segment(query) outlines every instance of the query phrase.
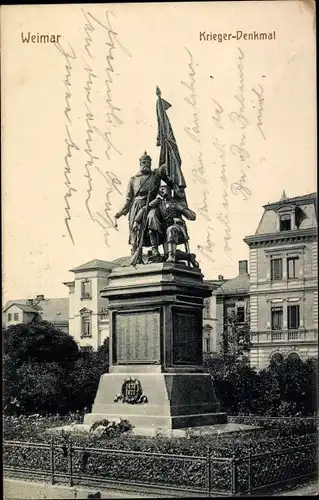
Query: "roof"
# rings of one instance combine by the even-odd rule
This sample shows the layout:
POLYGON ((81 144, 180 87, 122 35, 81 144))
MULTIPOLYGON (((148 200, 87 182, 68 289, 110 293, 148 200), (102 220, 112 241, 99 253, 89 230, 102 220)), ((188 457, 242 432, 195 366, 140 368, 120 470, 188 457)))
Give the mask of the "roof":
POLYGON ((124 257, 121 257, 116 259, 112 261, 116 266, 119 266, 128 265, 130 261, 131 257, 132 256, 128 256, 124 257))
POLYGON ((219 288, 225 283, 229 280, 227 279, 208 279, 204 279, 204 282, 209 285, 211 286, 211 288, 214 292, 219 288))
POLYGON ((263 206, 266 210, 269 210, 277 208, 277 207, 292 204, 304 204, 308 203, 315 202, 317 198, 317 193, 312 193, 304 195, 293 197, 291 198, 287 197, 286 192, 285 195, 282 199, 275 202, 268 203, 263 206))
POLYGON ((40 311, 39 311, 42 317, 45 321, 53 322, 56 321, 63 322, 68 322, 69 318, 69 298, 52 298, 50 299, 45 299, 39 303, 40 311))
POLYGON ((33 313, 37 314, 39 312, 38 309, 24 303, 20 303, 19 301, 9 301, 10 303, 8 306, 7 304, 4 310, 5 311, 14 305, 18 307, 23 311, 27 313, 33 313))
POLYGON ((31 312, 40 314, 43 320, 50 322, 68 322, 69 316, 69 298, 50 298, 38 301, 37 300, 36 306, 32 306, 27 303, 27 299, 21 300, 9 300, 5 306, 4 311, 5 311, 14 304, 18 306, 25 312, 31 312))
POLYGON ((221 285, 216 291, 217 294, 223 294, 223 295, 236 293, 241 294, 247 294, 249 293, 250 283, 250 278, 249 274, 241 274, 236 277, 232 279, 230 279, 226 282, 221 285))
POLYGON ((90 261, 72 269, 69 271, 76 272, 87 270, 92 270, 99 269, 112 270, 115 266, 116 265, 112 262, 106 261, 98 259, 95 259, 90 261))

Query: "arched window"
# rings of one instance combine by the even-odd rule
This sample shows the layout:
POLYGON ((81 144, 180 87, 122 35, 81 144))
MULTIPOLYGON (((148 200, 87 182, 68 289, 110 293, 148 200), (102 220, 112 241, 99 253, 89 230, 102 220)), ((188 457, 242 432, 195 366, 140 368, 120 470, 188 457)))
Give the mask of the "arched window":
POLYGON ((282 362, 283 360, 284 359, 282 354, 278 352, 277 352, 273 354, 271 358, 271 362, 282 362))
POLYGON ((290 361, 295 361, 300 360, 300 357, 298 353, 294 352, 293 352, 289 354, 287 358, 290 361))

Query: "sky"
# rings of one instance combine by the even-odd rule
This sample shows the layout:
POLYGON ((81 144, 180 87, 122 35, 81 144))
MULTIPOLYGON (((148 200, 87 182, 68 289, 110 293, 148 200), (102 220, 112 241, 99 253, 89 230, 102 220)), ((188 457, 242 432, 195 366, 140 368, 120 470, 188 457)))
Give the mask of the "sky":
POLYGON ((189 207, 197 213, 196 222, 188 221, 191 251, 196 253, 205 278, 214 279, 220 274, 229 278, 238 275, 238 261, 249 257, 244 237, 255 233, 265 204, 280 199, 283 189, 290 198, 316 191, 316 112, 314 12, 304 2, 264 2, 215 2, 197 3, 3 6, 1 20, 2 70, 2 170, 3 300, 33 297, 39 293, 51 298, 67 296, 68 291, 63 282, 74 279, 70 269, 93 259, 112 260, 129 254, 127 217, 119 219, 118 228, 114 228, 114 215, 124 205, 128 179, 139 171, 139 157, 147 150, 153 160, 153 169, 158 166, 156 103, 156 86, 160 87, 163 98, 171 104, 168 113, 180 152, 189 207), (260 33, 267 33, 267 40, 260 39, 260 33))

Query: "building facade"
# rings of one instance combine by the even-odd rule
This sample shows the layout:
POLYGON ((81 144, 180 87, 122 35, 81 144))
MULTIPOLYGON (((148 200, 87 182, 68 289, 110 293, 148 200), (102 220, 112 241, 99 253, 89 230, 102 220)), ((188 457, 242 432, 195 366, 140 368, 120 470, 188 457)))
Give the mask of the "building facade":
POLYGON ((250 286, 248 270, 248 260, 241 260, 238 265, 238 275, 234 278, 228 280, 221 284, 214 292, 216 304, 216 341, 219 351, 223 333, 226 327, 227 319, 233 312, 236 316, 237 320, 239 324, 249 323, 249 312, 250 300, 249 296, 250 290, 249 291, 250 286))
POLYGON ((107 299, 100 296, 100 290, 107 286, 109 274, 116 265, 116 261, 111 262, 95 259, 70 270, 76 275, 74 281, 63 283, 69 288, 69 332, 81 347, 92 347, 95 351, 100 346, 109 335, 109 319, 107 299))
POLYGON ((3 326, 6 327, 17 324, 27 324, 31 322, 36 322, 41 320, 51 322, 56 327, 67 333, 69 332, 69 303, 68 298, 46 298, 42 295, 37 295, 35 299, 21 299, 8 301, 3 311, 3 326))
POLYGON ((317 226, 317 208, 316 193, 290 198, 283 192, 282 198, 277 202, 266 205, 255 235, 247 236, 244 240, 249 247, 250 273, 250 317, 252 340, 251 365, 260 369, 268 365, 271 358, 299 357, 304 360, 318 355, 318 305, 317 226))
POLYGON ((203 320, 203 355, 208 356, 215 357, 219 350, 219 344, 220 334, 218 322, 217 290, 227 281, 222 275, 219 275, 217 280, 205 280, 210 286, 212 293, 211 297, 204 299, 203 320))

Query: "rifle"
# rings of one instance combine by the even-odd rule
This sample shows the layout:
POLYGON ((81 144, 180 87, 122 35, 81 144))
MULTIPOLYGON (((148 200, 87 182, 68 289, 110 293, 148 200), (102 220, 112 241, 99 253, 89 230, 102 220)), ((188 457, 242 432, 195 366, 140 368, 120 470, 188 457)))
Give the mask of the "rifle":
POLYGON ((144 235, 146 227, 148 209, 149 205, 149 200, 150 198, 151 186, 148 192, 146 204, 146 209, 143 215, 143 219, 142 219, 140 231, 138 248, 137 249, 134 253, 130 261, 130 265, 131 265, 135 266, 140 260, 142 255, 142 251, 144 235))

